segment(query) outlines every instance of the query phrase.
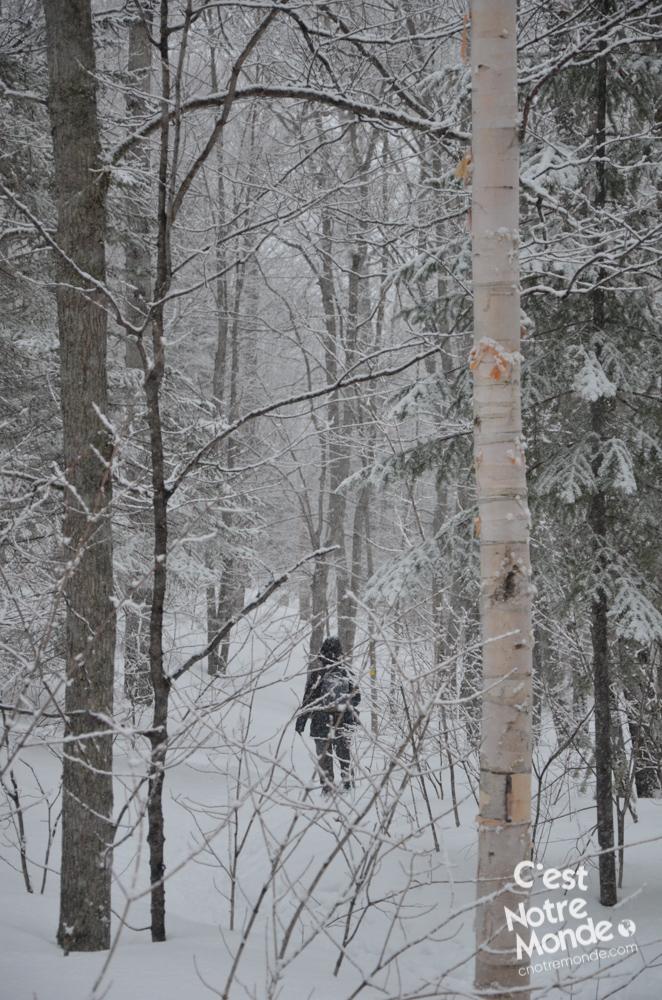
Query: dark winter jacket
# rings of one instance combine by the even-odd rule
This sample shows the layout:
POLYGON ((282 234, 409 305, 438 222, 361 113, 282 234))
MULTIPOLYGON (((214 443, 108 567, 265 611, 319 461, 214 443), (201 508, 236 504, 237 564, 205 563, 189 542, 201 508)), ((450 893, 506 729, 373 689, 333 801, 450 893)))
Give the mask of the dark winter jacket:
POLYGON ((300 734, 304 731, 307 720, 311 719, 310 735, 315 739, 328 739, 330 727, 338 731, 343 727, 355 725, 358 721, 358 712, 354 710, 362 698, 349 671, 340 661, 341 650, 339 641, 333 637, 324 641, 315 665, 308 673, 301 709, 296 721, 296 729, 300 734), (340 713, 314 708, 321 703, 322 689, 325 676, 333 671, 338 671, 350 681, 350 692, 349 707, 340 713))

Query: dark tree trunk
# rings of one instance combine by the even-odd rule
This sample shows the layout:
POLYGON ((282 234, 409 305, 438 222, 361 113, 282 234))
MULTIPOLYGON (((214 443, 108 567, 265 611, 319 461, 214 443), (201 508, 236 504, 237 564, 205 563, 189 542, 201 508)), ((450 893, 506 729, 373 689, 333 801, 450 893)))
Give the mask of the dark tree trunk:
POLYGON ((165 926, 164 845, 165 841, 162 796, 167 740, 168 703, 171 683, 164 670, 163 651, 163 623, 167 576, 168 516, 159 392, 163 374, 163 349, 162 345, 163 311, 160 306, 155 312, 153 327, 155 359, 147 375, 145 387, 151 448, 154 527, 154 576, 150 628, 149 662, 154 701, 153 730, 150 737, 152 747, 148 797, 148 842, 150 850, 150 880, 153 887, 151 901, 152 941, 165 941, 165 926))
MULTIPOLYGON (((147 321, 151 304, 152 262, 148 241, 150 221, 144 202, 138 197, 126 197, 126 223, 128 229, 125 262, 125 278, 128 302, 128 318, 133 325, 139 328, 147 321)), ((132 594, 132 607, 127 608, 125 618, 125 669, 124 692, 131 705, 149 705, 153 702, 149 665, 149 610, 152 600, 150 587, 142 586, 132 594)), ((133 91, 127 98, 127 110, 130 116, 140 119, 148 112, 147 96, 151 91, 150 80, 152 49, 145 17, 152 19, 152 1, 148 0, 141 12, 129 26, 129 42, 128 65, 133 91)), ((131 337, 126 344, 125 362, 129 369, 143 369, 143 364, 138 342, 131 337)), ((150 161, 148 146, 141 144, 132 154, 137 169, 148 170, 150 161)), ((128 405, 132 406, 133 400, 128 399, 128 405)))
MULTIPOLYGON (((598 839, 601 852, 599 859, 600 896, 602 905, 611 906, 617 903, 616 860, 614 849, 614 809, 612 783, 612 753, 610 695, 610 673, 608 635, 608 600, 604 587, 598 586, 591 605, 591 633, 593 653, 596 795, 598 839)), ((592 467, 596 483, 590 504, 589 519, 594 541, 596 568, 599 572, 606 572, 607 504, 605 493, 598 481, 603 458, 602 445, 605 434, 606 401, 602 397, 591 403, 591 428, 596 444, 592 467)), ((596 168, 597 179, 596 208, 604 207, 606 199, 606 173, 604 160, 606 135, 607 82, 607 56, 602 56, 598 61, 597 71, 596 168)), ((601 335, 605 324, 605 293, 601 283, 593 293, 593 322, 596 333, 601 335)), ((598 336, 595 352, 599 360, 601 349, 598 336)), ((606 276, 601 268, 598 273, 600 283, 606 276)))
MULTIPOLYGON (((209 584, 206 589, 207 617, 207 641, 209 646, 220 628, 216 598, 216 592, 214 584, 209 584)), ((208 675, 212 676, 218 673, 219 664, 218 653, 218 649, 216 648, 209 652, 207 658, 208 675)))
MULTIPOLYGON (((163 372, 163 360, 156 360, 146 380, 146 392, 151 445, 154 525, 154 578, 150 630, 150 669, 154 700, 153 730, 151 736, 151 761, 148 794, 148 843, 150 850, 150 881, 152 886, 151 909, 151 932, 153 941, 165 941, 165 887, 163 879, 165 871, 164 849, 165 839, 162 799, 167 742, 167 729, 169 698, 171 683, 164 670, 163 651, 163 622, 167 576, 168 517, 159 393, 163 372)), ((155 318, 155 339, 161 340, 162 320, 162 309, 158 309, 155 318)))
MULTIPOLYGON (((616 883, 616 866, 614 848, 614 829, 612 779, 612 752, 610 698, 610 677, 607 622, 608 605, 604 590, 600 587, 591 608, 591 633, 593 649, 596 796, 598 839, 600 849, 610 853, 601 853, 599 859, 600 897, 602 905, 611 906, 617 902, 616 883)), ((596 494, 593 499, 591 515, 594 532, 604 514, 604 508, 601 504, 602 494, 596 494)))
MULTIPOLYGON (((63 769, 62 857, 60 913, 58 941, 66 951, 95 951, 110 947, 110 894, 113 829, 112 738, 104 719, 112 716, 115 627, 110 509, 111 483, 107 464, 112 458, 112 443, 94 408, 107 414, 107 319, 89 280, 82 280, 75 268, 61 259, 57 263, 57 307, 59 324, 64 463, 70 488, 65 495, 65 561, 72 564, 66 584, 66 738, 63 769), (76 741, 93 732, 101 735, 76 741)), ((49 107, 53 138, 59 246, 80 271, 100 282, 105 279, 105 251, 107 175, 101 172, 92 23, 90 0, 49 0, 44 4, 49 78, 49 107)))
POLYGON ((150 851, 151 915, 151 935, 154 942, 165 941, 165 864, 164 853, 165 837, 162 798, 168 735, 167 726, 171 682, 164 669, 163 646, 163 624, 167 578, 168 512, 168 495, 165 483, 165 466, 160 401, 160 393, 165 367, 163 335, 164 331, 164 300, 172 281, 170 250, 170 219, 168 209, 170 78, 168 43, 168 2, 162 0, 160 13, 161 123, 157 221, 157 257, 155 300, 158 304, 153 311, 151 327, 152 339, 152 358, 150 362, 143 347, 142 355, 145 372, 145 390, 151 454, 153 523, 154 529, 154 559, 149 658, 154 701, 153 727, 150 735, 151 755, 148 791, 148 843, 150 851))

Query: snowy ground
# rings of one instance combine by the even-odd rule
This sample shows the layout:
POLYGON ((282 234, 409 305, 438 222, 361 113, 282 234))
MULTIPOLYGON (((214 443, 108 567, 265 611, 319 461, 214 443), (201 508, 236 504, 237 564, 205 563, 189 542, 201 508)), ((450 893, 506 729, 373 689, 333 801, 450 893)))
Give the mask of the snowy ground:
MULTIPOLYGON (((298 737, 290 723, 302 688, 303 648, 283 642, 291 628, 284 610, 280 623, 263 632, 261 640, 251 631, 234 661, 231 678, 219 680, 200 698, 208 683, 202 670, 182 683, 172 706, 176 741, 167 778, 167 943, 153 945, 145 928, 149 921, 144 829, 139 828, 116 849, 113 907, 129 926, 116 919, 114 952, 63 957, 55 942, 58 906, 57 872, 49 872, 44 895, 39 893, 47 835, 46 806, 35 779, 51 799, 59 781, 59 759, 42 739, 31 739, 13 768, 26 810, 26 837, 34 894, 27 893, 9 826, 0 839, 0 1000, 207 1000, 213 996, 331 1000, 412 997, 471 997, 476 803, 466 783, 458 781, 460 827, 455 827, 446 772, 443 801, 428 788, 440 850, 436 851, 420 784, 407 778, 405 755, 385 782, 388 756, 364 734, 356 751, 361 764, 355 796, 323 803, 314 783, 311 739, 298 737), (236 870, 233 930, 230 926, 231 857, 247 832, 236 870), (242 951, 242 936, 261 901, 242 951), (363 884, 352 909, 357 881, 363 884)), ((597 871, 590 860, 587 892, 587 913, 595 920, 634 920, 637 933, 627 940, 615 933, 615 946, 637 942, 638 953, 580 964, 571 971, 533 974, 534 996, 659 1000, 662 995, 662 801, 638 802, 639 823, 628 822, 625 880, 616 914, 597 902, 597 871)), ((580 796, 568 778, 559 777, 545 795, 538 834, 545 866, 567 867, 591 851, 588 835, 594 816, 590 792, 580 796)), ((141 744, 118 740, 116 810, 145 771, 141 744)), ((547 890, 531 903, 568 898, 547 890)), ((50 864, 57 869, 60 847, 56 838, 50 864)), ((128 818, 140 821, 138 804, 128 818)))

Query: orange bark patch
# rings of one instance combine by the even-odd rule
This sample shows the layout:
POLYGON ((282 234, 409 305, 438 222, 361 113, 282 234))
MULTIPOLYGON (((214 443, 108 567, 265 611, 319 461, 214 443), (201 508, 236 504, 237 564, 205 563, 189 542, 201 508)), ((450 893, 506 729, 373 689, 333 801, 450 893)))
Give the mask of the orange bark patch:
POLYGON ((475 371, 487 354, 492 350, 495 362, 489 373, 489 377, 498 382, 507 369, 507 362, 504 356, 500 353, 498 349, 488 344, 482 343, 478 349, 475 346, 470 353, 470 367, 472 371, 475 371))
POLYGON ((472 172, 473 157, 471 147, 465 154, 457 166, 454 173, 455 180, 464 178, 465 182, 465 187, 467 186, 472 172))
POLYGON ((478 366, 489 350, 491 349, 488 345, 482 344, 480 349, 472 348, 470 355, 470 367, 472 371, 475 371, 478 366))
POLYGON ((503 356, 496 348, 492 348, 495 360, 495 364, 490 372, 490 377, 492 377, 498 382, 502 374, 506 371, 507 363, 503 356))
POLYGON ((475 520, 474 519, 475 533, 476 537, 479 537, 481 528, 482 520, 479 514, 475 520))

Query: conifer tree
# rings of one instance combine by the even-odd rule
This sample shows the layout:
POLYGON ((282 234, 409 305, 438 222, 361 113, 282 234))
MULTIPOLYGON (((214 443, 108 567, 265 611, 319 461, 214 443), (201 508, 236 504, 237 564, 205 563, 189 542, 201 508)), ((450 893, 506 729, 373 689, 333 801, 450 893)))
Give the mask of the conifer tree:
MULTIPOLYGON (((660 459, 659 424, 654 402, 660 365, 654 278, 659 270, 659 254, 655 244, 657 157, 649 138, 653 127, 659 64, 648 38, 656 32, 653 24, 640 25, 634 38, 619 5, 604 3, 578 26, 551 12, 543 16, 552 39, 550 60, 538 69, 539 52, 524 46, 524 117, 528 128, 522 173, 524 246, 522 250, 524 302, 532 330, 524 404, 531 418, 532 509, 541 534, 534 550, 542 605, 554 608, 560 624, 572 620, 589 648, 593 675, 584 682, 593 689, 597 831, 601 900, 605 906, 616 903, 614 797, 631 795, 621 781, 614 787, 615 745, 622 742, 614 707, 620 699, 630 720, 632 753, 650 761, 660 750, 642 745, 650 705, 649 656, 637 660, 637 651, 650 650, 659 637, 662 623, 653 584, 658 562, 646 543, 660 510, 650 478, 660 459), (546 73, 550 77, 529 117, 530 96, 546 73), (574 48, 575 55, 557 76, 550 75, 549 62, 559 65, 574 48), (644 700, 644 717, 632 711, 632 696, 644 700)), ((560 661, 565 655, 561 638, 552 653, 560 661)), ((582 679, 573 678, 574 690, 581 689, 582 679)))

